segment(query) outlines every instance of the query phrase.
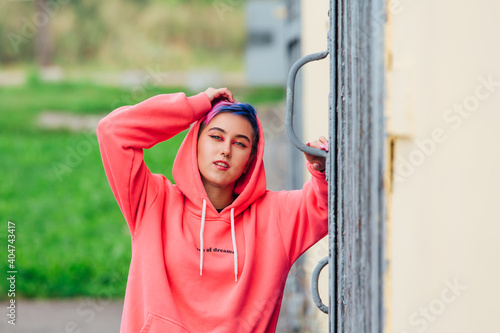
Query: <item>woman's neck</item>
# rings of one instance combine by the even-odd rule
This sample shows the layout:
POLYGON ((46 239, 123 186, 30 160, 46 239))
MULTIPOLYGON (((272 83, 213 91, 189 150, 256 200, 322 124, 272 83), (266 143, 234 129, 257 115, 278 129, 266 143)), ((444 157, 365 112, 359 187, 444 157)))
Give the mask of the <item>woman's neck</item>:
POLYGON ((209 184, 204 184, 205 190, 209 199, 213 205, 217 209, 223 209, 228 206, 232 203, 234 199, 233 194, 233 190, 234 186, 230 187, 216 187, 209 184))

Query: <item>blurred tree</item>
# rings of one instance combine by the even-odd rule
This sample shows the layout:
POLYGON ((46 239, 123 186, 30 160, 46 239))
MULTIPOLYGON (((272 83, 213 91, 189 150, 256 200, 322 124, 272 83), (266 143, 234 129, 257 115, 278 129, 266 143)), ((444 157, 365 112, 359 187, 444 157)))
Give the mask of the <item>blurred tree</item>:
POLYGON ((37 65, 42 66, 47 66, 52 63, 53 49, 53 44, 51 39, 50 30, 50 24, 52 13, 51 7, 49 7, 49 0, 36 0, 36 11, 33 17, 37 24, 37 32, 34 40, 34 44, 35 58, 37 65))
POLYGON ((63 67, 76 66, 86 66, 98 68, 143 68, 151 64, 161 67, 163 71, 174 70, 181 70, 193 67, 211 67, 237 69, 241 68, 244 46, 243 1, 228 0, 235 8, 223 18, 218 17, 214 4, 219 0, 108 0, 104 2, 100 0, 31 0, 29 1, 0 1, 0 64, 12 66, 31 64, 35 62, 39 67, 56 64, 63 67))
POLYGON ((109 32, 109 30, 103 17, 99 10, 103 6, 100 0, 75 0, 71 2, 76 14, 76 20, 73 33, 76 39, 78 44, 77 46, 78 50, 77 54, 79 62, 84 62, 90 59, 94 59, 97 55, 109 32))

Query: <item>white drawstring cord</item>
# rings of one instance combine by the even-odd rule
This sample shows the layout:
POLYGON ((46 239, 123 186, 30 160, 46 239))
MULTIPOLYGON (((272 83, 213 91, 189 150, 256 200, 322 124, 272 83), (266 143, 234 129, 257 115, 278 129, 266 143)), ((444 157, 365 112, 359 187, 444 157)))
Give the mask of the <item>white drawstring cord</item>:
POLYGON ((234 216, 234 208, 232 208, 231 211, 231 231, 233 247, 234 255, 234 266, 235 280, 237 283, 238 269, 238 260, 236 242, 235 235, 234 216))
MULTIPOLYGON (((205 224, 206 208, 206 201, 207 200, 203 199, 203 203, 201 223, 200 232, 200 276, 202 276, 203 268, 204 241, 203 235, 204 231, 205 224)), ((234 257, 234 266, 235 280, 237 283, 238 269, 238 261, 236 241, 235 235, 234 216, 234 207, 231 210, 231 234, 233 247, 234 257)))
POLYGON ((202 276, 203 266, 203 259, 204 245, 204 241, 203 236, 205 224, 206 206, 206 201, 207 200, 203 199, 203 203, 202 214, 200 232, 200 276, 202 276))

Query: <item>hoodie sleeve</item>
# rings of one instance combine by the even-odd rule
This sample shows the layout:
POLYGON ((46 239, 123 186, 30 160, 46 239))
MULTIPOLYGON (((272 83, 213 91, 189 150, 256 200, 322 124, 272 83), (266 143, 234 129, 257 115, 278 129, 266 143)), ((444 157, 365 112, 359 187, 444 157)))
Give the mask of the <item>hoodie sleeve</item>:
POLYGON ((311 164, 307 162, 307 167, 313 178, 305 183, 302 190, 288 191, 283 191, 279 193, 279 225, 283 242, 291 265, 310 247, 322 238, 328 233, 328 184, 324 173, 316 171, 313 169, 311 164))
POLYGON ((172 137, 186 129, 211 109, 211 104, 207 95, 203 93, 187 98, 184 93, 158 95, 132 106, 124 106, 113 111, 99 122, 96 132, 105 171, 113 193, 133 235, 139 226, 140 218, 148 207, 152 204, 158 193, 158 184, 143 160, 143 149, 151 148, 156 144, 172 137))

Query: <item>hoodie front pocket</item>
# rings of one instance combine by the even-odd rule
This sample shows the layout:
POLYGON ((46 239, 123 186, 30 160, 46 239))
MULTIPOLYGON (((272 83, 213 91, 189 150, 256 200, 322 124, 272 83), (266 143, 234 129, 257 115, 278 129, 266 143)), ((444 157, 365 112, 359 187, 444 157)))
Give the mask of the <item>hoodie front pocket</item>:
POLYGON ((190 331, 181 324, 176 321, 160 315, 152 313, 149 313, 145 324, 140 332, 141 333, 162 333, 166 332, 171 333, 190 333, 190 331))

